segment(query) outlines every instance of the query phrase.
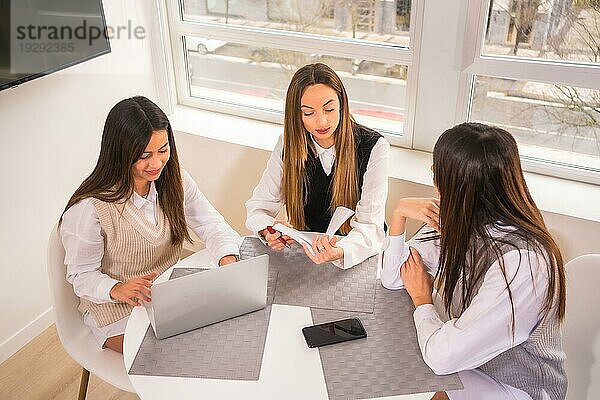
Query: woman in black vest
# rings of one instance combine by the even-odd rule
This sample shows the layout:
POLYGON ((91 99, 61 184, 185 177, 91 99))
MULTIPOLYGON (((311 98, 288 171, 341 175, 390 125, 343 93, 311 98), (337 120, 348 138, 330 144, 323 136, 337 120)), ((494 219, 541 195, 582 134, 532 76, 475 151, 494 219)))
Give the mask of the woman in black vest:
POLYGON ((387 195, 389 144, 380 134, 355 122, 350 113, 346 91, 340 79, 330 67, 320 63, 305 65, 295 73, 288 88, 286 99, 284 122, 284 131, 273 151, 263 175, 250 200, 246 201, 247 215, 246 227, 263 237, 271 248, 278 250, 292 242, 291 238, 276 231, 269 233, 268 227, 274 225, 276 216, 284 205, 290 225, 299 230, 318 232, 325 232, 334 211, 339 205, 355 210, 355 215, 341 227, 337 234, 345 236, 339 240, 321 235, 314 240, 312 250, 305 246, 306 255, 317 264, 331 262, 345 270, 380 252, 384 237, 385 204, 387 195))

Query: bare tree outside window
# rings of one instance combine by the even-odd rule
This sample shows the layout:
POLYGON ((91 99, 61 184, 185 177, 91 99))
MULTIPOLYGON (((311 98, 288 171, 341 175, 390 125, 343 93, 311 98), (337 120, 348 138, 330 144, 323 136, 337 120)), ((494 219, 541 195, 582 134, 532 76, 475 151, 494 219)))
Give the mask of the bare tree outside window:
MULTIPOLYGON (((600 90, 570 86, 480 76, 475 78, 475 93, 470 119, 484 121, 504 126, 516 133, 521 143, 585 155, 597 158, 593 163, 600 165, 600 90)), ((483 55, 502 56, 593 64, 598 65, 600 50, 600 0, 575 1, 571 0, 492 0, 490 7, 483 55)))

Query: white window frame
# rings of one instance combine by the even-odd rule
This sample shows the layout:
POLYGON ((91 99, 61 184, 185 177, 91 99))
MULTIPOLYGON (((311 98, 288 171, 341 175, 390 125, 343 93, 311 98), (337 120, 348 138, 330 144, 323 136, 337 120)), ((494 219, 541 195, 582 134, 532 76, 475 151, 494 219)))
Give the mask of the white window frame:
MULTIPOLYGON (((190 96, 183 43, 183 35, 192 35, 240 43, 313 53, 315 40, 319 42, 320 53, 334 56, 366 59, 380 62, 407 65, 409 69, 406 92, 406 118, 402 137, 386 135, 391 144, 419 151, 432 152, 434 144, 441 133, 453 125, 466 121, 469 114, 474 76, 481 75, 600 89, 600 67, 561 61, 481 55, 485 39, 484 26, 490 1, 472 0, 462 1, 429 0, 413 0, 411 5, 410 48, 401 48, 372 43, 346 41, 339 38, 265 29, 251 29, 226 25, 184 21, 178 0, 154 0, 163 53, 156 55, 159 62, 159 79, 168 83, 159 85, 159 98, 166 99, 165 109, 173 111, 173 104, 179 104, 244 117, 282 124, 283 117, 281 112, 254 109, 190 96)), ((560 162, 522 157, 522 164, 525 171, 600 185, 600 174, 591 170, 561 164, 560 162)))
POLYGON ((404 65, 408 67, 408 75, 406 85, 406 115, 401 136, 382 132, 391 144, 404 147, 412 148, 413 138, 419 57, 419 48, 421 41, 421 22, 423 18, 423 1, 411 1, 410 42, 409 48, 385 44, 360 41, 352 41, 348 39, 295 32, 217 24, 185 20, 180 0, 164 0, 163 12, 167 13, 168 29, 163 29, 163 34, 168 34, 167 40, 171 43, 173 73, 178 103, 203 109, 282 124, 283 120, 283 113, 272 110, 254 108, 223 102, 208 98, 191 97, 187 76, 187 65, 184 47, 184 36, 191 35, 249 45, 259 44, 265 47, 310 53, 314 52, 316 42, 320 53, 324 55, 366 60, 383 63, 404 65))
MULTIPOLYGON (((470 111, 474 76, 479 75, 520 80, 581 87, 600 90, 600 66, 596 65, 558 60, 535 59, 489 55, 483 55, 483 49, 485 42, 485 26, 491 1, 469 0, 466 19, 467 21, 460 81, 460 90, 456 118, 456 123, 467 121, 470 111)), ((521 159, 524 170, 535 173, 591 183, 600 184, 600 173, 584 167, 575 167, 555 161, 535 158, 522 155, 521 159)))

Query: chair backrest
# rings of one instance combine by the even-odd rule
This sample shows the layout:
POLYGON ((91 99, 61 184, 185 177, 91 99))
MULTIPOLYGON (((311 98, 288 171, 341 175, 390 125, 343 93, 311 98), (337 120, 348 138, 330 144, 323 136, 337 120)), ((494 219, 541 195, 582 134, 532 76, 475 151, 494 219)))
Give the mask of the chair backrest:
POLYGON ((100 350, 89 328, 83 323, 83 319, 78 310, 79 299, 75 294, 72 286, 66 279, 66 267, 64 263, 65 253, 60 237, 57 226, 54 226, 49 238, 48 249, 47 267, 56 326, 61 343, 70 356, 83 367, 103 380, 120 389, 130 392, 135 392, 126 371, 122 354, 110 350, 100 350))
POLYGON ((66 279, 66 267, 64 263, 65 253, 56 224, 51 232, 48 245, 48 262, 47 266, 56 327, 61 341, 68 353, 71 354, 69 343, 77 342, 77 339, 86 334, 89 330, 84 324, 81 315, 78 311, 79 299, 75 294, 72 286, 66 279))
POLYGON ((567 288, 566 317, 562 327, 563 339, 563 346, 567 357, 565 366, 568 378, 568 385, 567 400, 586 400, 597 399, 600 392, 600 299, 598 295, 598 286, 600 282, 600 254, 589 254, 574 259, 566 264, 567 288))

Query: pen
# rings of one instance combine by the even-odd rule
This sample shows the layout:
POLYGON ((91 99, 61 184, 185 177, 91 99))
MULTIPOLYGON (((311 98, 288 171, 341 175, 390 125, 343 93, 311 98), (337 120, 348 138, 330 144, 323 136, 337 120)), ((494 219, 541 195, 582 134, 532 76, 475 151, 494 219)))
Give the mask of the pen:
MULTIPOLYGON (((283 237, 279 236, 281 237, 278 238, 280 242, 284 244, 287 248, 290 248, 290 246, 283 237)), ((267 226, 266 228, 270 234, 273 234, 277 232, 278 231, 274 230, 272 226, 267 226)))

